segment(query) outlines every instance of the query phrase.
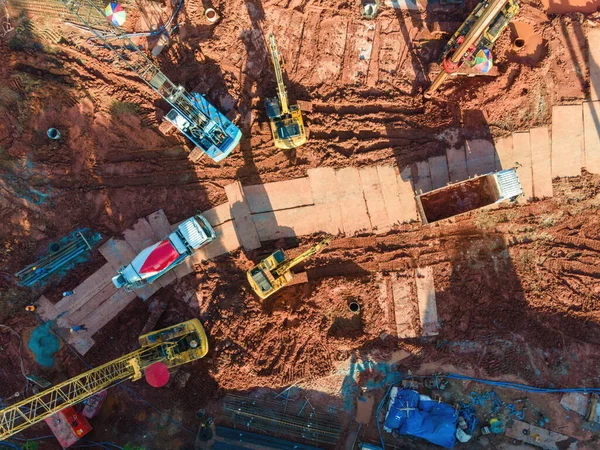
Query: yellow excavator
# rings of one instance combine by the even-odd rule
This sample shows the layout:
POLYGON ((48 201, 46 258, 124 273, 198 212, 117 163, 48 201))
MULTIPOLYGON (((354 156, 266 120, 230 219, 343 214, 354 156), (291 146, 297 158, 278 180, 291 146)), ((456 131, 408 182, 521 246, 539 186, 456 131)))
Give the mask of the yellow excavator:
POLYGON ((204 357, 208 351, 208 339, 202 326, 196 318, 188 321, 143 335, 139 337, 140 349, 88 371, 10 406, 0 410, 0 441, 5 439, 34 424, 39 422, 66 408, 70 407, 107 388, 127 379, 134 381, 140 380, 146 369, 155 363, 160 362, 166 365, 169 369, 204 357))
POLYGON ((448 76, 455 76, 463 72, 471 75, 484 74, 490 70, 493 64, 491 50, 494 44, 512 19, 519 11, 517 0, 483 0, 471 13, 446 45, 439 60, 442 69, 424 95, 426 98, 430 98, 434 92, 438 89, 448 76))
POLYGON ((274 140, 275 147, 281 149, 291 149, 296 148, 304 144, 307 140, 306 134, 301 111, 298 105, 289 106, 287 93, 283 78, 283 57, 278 51, 274 36, 271 32, 269 36, 269 45, 277 82, 278 96, 277 98, 266 99, 266 107, 274 140))
POLYGON ((284 251, 280 249, 263 260, 258 264, 247 272, 247 277, 250 285, 254 291, 261 299, 265 299, 290 283, 293 279, 293 275, 291 269, 305 260, 321 251, 326 246, 330 243, 333 237, 329 236, 320 242, 298 256, 290 260, 286 260, 284 251))

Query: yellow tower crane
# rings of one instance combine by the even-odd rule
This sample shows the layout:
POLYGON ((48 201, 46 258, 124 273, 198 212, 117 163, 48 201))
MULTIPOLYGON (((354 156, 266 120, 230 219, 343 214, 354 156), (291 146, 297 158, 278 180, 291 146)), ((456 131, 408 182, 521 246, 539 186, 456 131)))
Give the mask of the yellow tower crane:
POLYGON ((301 112, 298 105, 289 106, 287 93, 283 78, 283 57, 278 51, 274 36, 271 32, 269 36, 269 46, 277 82, 278 98, 266 99, 266 107, 274 140, 275 147, 281 149, 291 149, 296 148, 304 144, 307 140, 305 129, 301 112))
POLYGON ((169 369, 204 357, 208 351, 208 342, 205 331, 197 318, 170 327, 139 336, 140 349, 77 376, 4 409, 0 410, 0 441, 5 439, 40 421, 105 389, 127 379, 134 381, 140 380, 145 369, 157 362, 163 362, 169 369))
POLYGON ((287 285, 293 280, 293 275, 291 269, 305 260, 321 251, 324 247, 330 243, 332 237, 328 237, 323 240, 298 256, 290 260, 286 260, 284 251, 280 249, 263 260, 258 264, 247 272, 247 278, 252 288, 257 295, 264 299, 287 285))

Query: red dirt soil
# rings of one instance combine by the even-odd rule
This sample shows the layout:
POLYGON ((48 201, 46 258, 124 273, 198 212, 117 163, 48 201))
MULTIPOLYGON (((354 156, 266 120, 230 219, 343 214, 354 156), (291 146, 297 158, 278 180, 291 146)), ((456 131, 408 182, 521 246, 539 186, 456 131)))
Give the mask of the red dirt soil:
MULTIPOLYGON (((345 52, 358 28, 356 5, 325 0, 317 2, 247 2, 220 0, 214 5, 223 19, 215 26, 206 25, 200 2, 186 2, 180 18, 183 25, 156 62, 173 81, 206 94, 211 102, 237 120, 245 135, 240 147, 220 165, 203 158, 197 165, 187 161, 189 145, 180 134, 164 137, 156 129, 166 107, 147 86, 126 71, 103 62, 108 54, 86 45, 86 36, 49 18, 34 17, 38 28, 57 28, 67 39, 55 45, 38 36, 39 46, 13 50, 0 39, 0 170, 2 322, 26 335, 37 323, 21 309, 39 293, 15 288, 10 275, 35 259, 48 243, 83 225, 113 236, 161 207, 173 223, 225 201, 223 186, 237 178, 247 185, 304 176, 309 168, 321 166, 360 166, 383 162, 411 163, 437 154, 467 138, 486 138, 549 123, 552 104, 584 100, 588 89, 585 33, 598 19, 577 14, 549 18, 538 3, 524 2, 512 32, 504 32, 494 51, 500 76, 450 80, 432 101, 424 102, 428 64, 435 62, 443 45, 427 28, 435 21, 462 21, 477 2, 468 1, 464 9, 431 7, 421 15, 401 14, 384 7, 377 24, 379 59, 375 75, 355 72, 360 49, 345 52), (313 102, 313 111, 305 114, 311 140, 291 155, 275 150, 272 141, 262 99, 275 94, 275 84, 261 33, 274 30, 287 62, 290 98, 313 102), (522 29, 543 46, 522 54, 512 51, 512 43, 522 29), (62 142, 48 141, 44 132, 52 125, 63 132, 62 142), (115 109, 114 101, 134 103, 123 110, 115 109)), ((248 288, 244 273, 260 255, 238 251, 198 267, 195 273, 159 295, 170 303, 158 327, 198 316, 208 331, 211 349, 208 357, 181 370, 193 375, 176 396, 168 389, 154 390, 142 382, 127 386, 195 431, 194 412, 216 401, 225 390, 243 391, 259 387, 277 388, 296 382, 337 393, 348 360, 376 354, 383 361, 400 348, 409 353, 402 366, 415 370, 423 364, 450 364, 483 377, 512 376, 536 385, 596 386, 599 336, 600 178, 586 175, 555 183, 555 199, 471 214, 450 223, 432 226, 406 225, 381 237, 339 238, 306 265, 310 283, 290 287, 261 303, 248 288), (397 341, 393 316, 380 296, 380 282, 388 273, 426 265, 434 265, 440 333, 435 340, 397 341), (347 307, 349 299, 360 302, 361 315, 353 315, 347 307)), ((143 444, 138 427, 166 448, 181 448, 191 436, 169 431, 168 423, 138 397, 121 392, 111 396, 93 436, 143 444)), ((95 337, 97 344, 86 357, 87 364, 98 365, 137 348, 137 338, 148 316, 148 305, 136 300, 95 337)), ((17 340, 0 331, 2 383, 0 397, 6 400, 23 386, 16 357, 17 340)), ((86 369, 85 364, 63 348, 53 369, 41 370, 26 350, 26 368, 57 383, 86 369)), ((96 259, 44 293, 52 300, 93 271, 101 261, 96 259)), ((261 249, 261 253, 299 243, 281 241, 261 249)), ((24 433, 28 436, 47 434, 42 424, 24 433)), ((318 241, 316 236, 299 240, 302 247, 318 241)))

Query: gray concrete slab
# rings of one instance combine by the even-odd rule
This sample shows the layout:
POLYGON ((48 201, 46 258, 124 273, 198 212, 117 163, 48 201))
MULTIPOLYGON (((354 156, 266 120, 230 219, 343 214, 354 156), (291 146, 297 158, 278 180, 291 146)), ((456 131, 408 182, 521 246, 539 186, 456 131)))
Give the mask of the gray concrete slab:
POLYGON ((523 190, 525 200, 530 200, 533 196, 533 184, 532 161, 532 157, 530 136, 530 132, 522 132, 518 133, 513 133, 513 145, 514 157, 518 163, 517 170, 517 174, 523 190))
POLYGON ((127 242, 135 252, 137 254, 146 248, 156 243, 161 239, 156 239, 153 229, 145 218, 141 218, 133 225, 132 229, 128 229, 123 232, 123 236, 127 242))
POLYGON ((450 182, 448 169, 448 165, 447 160, 445 155, 429 158, 429 164, 431 177, 432 189, 437 189, 446 186, 450 182))
POLYGON ((253 214, 292 208, 310 205, 314 204, 309 177, 288 180, 279 182, 267 183, 261 185, 243 186, 245 197, 250 210, 253 214))
POLYGON ((337 184, 337 189, 340 197, 338 201, 340 206, 344 231, 348 235, 352 235, 360 231, 371 231, 372 227, 369 218, 358 171, 356 168, 350 167, 338 170, 335 173, 337 184))
POLYGON ((337 182, 334 169, 329 167, 322 167, 314 169, 309 169, 307 172, 308 176, 314 203, 319 204, 334 203, 339 200, 339 195, 337 182))
POLYGON ((595 174, 600 174, 600 101, 596 101, 594 102, 587 102, 583 103, 584 133, 584 156, 583 167, 585 167, 588 172, 595 174))
POLYGON ((581 105, 569 105, 567 106, 554 106, 552 110, 552 177, 567 177, 580 175, 583 159, 583 109, 581 105))
POLYGON ((388 217, 381 184, 379 178, 378 171, 376 166, 360 168, 359 173, 361 184, 364 194, 368 214, 372 227, 379 233, 388 232, 392 224, 388 217))
POLYGON ((417 318, 417 314, 413 300, 414 280, 411 272, 409 276, 401 276, 396 273, 391 273, 391 284, 394 312, 397 334, 399 339, 413 338, 417 337, 416 331, 413 325, 417 318))
POLYGON ((588 49, 589 50, 588 57, 588 66, 590 78, 590 99, 595 101, 600 99, 600 29, 596 28, 590 28, 587 33, 588 49))
POLYGON ((473 177, 479 175, 483 175, 495 171, 495 149, 493 143, 490 141, 482 139, 466 140, 465 149, 468 177, 473 177))
POLYGON ((238 239, 246 251, 258 248, 261 246, 259 237, 251 217, 251 213, 240 182, 236 182, 225 186, 225 190, 230 206, 231 214, 233 218, 238 239))
POLYGON ((446 152, 447 159, 448 163, 449 177, 451 183, 462 181, 468 179, 468 173, 466 161, 466 157, 465 150, 463 146, 459 148, 448 148, 446 152))
POLYGON ((436 298, 433 273, 433 267, 428 267, 415 269, 415 278, 418 304, 419 314, 423 336, 433 336, 438 335, 438 320, 436 298))
POLYGON ((539 127, 530 129, 530 137, 532 161, 533 192, 533 196, 540 199, 553 196, 552 176, 551 143, 548 127, 539 127))
POLYGON ((410 167, 406 167, 397 177, 398 191, 401 203, 401 222, 404 223, 418 220, 413 184, 410 167))
POLYGON ((511 168, 515 167, 515 162, 513 150, 513 139, 512 134, 510 136, 504 137, 498 139, 494 142, 495 150, 495 167, 497 171, 511 168))
POLYGON ((507 427, 505 432, 506 436, 513 439, 517 439, 526 443, 532 445, 548 450, 577 450, 577 439, 560 434, 528 423, 517 420, 513 420, 511 426, 507 427))
POLYGON ((296 208, 255 214, 252 217, 259 235, 261 241, 266 241, 289 237, 308 235, 321 230, 319 217, 316 212, 319 205, 313 205, 296 208))
POLYGON ((126 241, 118 239, 111 238, 100 247, 99 251, 109 263, 115 272, 122 266, 129 264, 137 254, 126 241))
POLYGON ((424 160, 412 164, 411 169, 411 173, 413 181, 415 194, 422 194, 433 190, 432 183, 429 162, 428 160, 424 160))
POLYGON ((380 182, 382 194, 385 205, 388 218, 391 224, 396 224, 401 223, 403 218, 402 213, 402 206, 399 195, 396 167, 389 165, 376 165, 378 176, 380 182))

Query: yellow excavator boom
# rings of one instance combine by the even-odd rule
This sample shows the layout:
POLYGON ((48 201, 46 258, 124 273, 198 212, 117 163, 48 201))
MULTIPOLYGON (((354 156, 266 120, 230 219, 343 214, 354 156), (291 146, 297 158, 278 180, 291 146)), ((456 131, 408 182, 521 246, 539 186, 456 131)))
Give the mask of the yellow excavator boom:
POLYGON ((204 357, 208 350, 208 341, 204 330, 197 318, 186 322, 140 336, 140 349, 95 368, 23 400, 0 411, 0 440, 3 440, 42 420, 99 392, 122 381, 129 379, 135 381, 141 379, 143 370, 155 362, 163 362, 170 368, 204 357))
POLYGON ((271 56, 273 63, 277 84, 278 96, 280 103, 281 113, 282 115, 289 114, 290 111, 288 102, 287 91, 284 83, 282 70, 283 58, 278 51, 274 35, 270 32, 269 39, 269 44, 271 56))
POLYGON ((306 251, 292 259, 285 262, 274 270, 274 273, 279 276, 283 275, 286 272, 291 270, 295 266, 299 264, 308 258, 316 254, 321 251, 321 249, 328 245, 333 237, 329 236, 306 251))

